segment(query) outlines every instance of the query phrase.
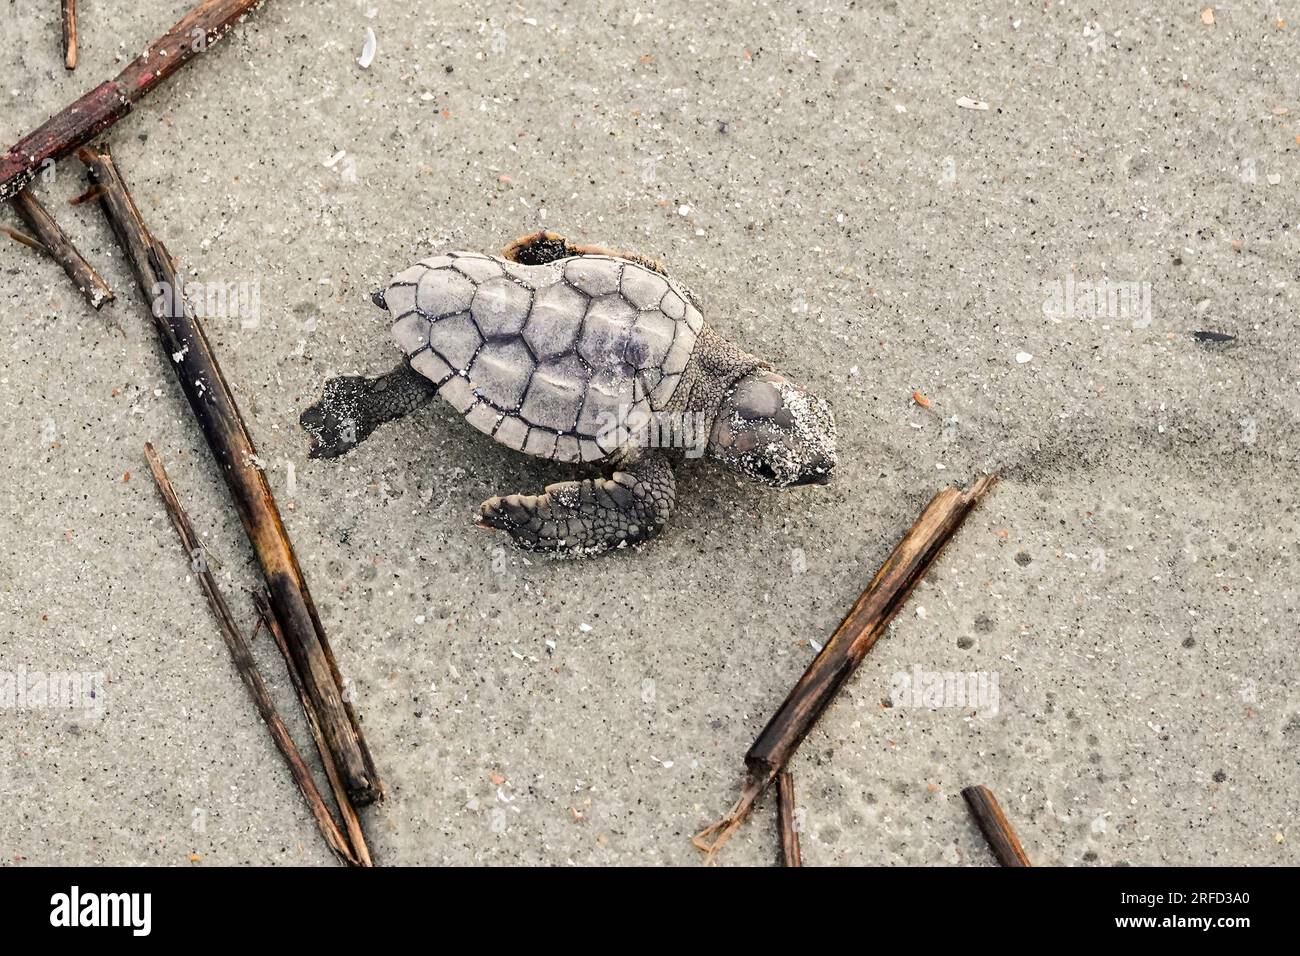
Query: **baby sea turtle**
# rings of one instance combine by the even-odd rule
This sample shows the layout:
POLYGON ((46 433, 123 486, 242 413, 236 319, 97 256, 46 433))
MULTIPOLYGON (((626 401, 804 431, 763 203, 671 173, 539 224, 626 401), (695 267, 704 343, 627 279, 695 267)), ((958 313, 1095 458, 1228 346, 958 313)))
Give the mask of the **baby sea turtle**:
POLYGON ((458 251, 423 260, 395 277, 373 300, 393 316, 392 336, 405 358, 396 369, 377 377, 344 376, 327 380, 322 398, 303 413, 300 422, 312 437, 311 457, 336 457, 365 439, 377 426, 419 409, 436 393, 452 404, 474 427, 512 449, 542 458, 600 467, 605 477, 552 484, 543 494, 494 497, 481 504, 478 525, 505 531, 525 549, 590 554, 647 540, 665 526, 675 501, 674 462, 706 453, 757 482, 774 487, 827 483, 835 464, 835 424, 828 404, 776 373, 769 364, 725 341, 704 322, 694 296, 650 259, 572 243, 550 232, 540 232, 513 242, 500 257, 458 251))

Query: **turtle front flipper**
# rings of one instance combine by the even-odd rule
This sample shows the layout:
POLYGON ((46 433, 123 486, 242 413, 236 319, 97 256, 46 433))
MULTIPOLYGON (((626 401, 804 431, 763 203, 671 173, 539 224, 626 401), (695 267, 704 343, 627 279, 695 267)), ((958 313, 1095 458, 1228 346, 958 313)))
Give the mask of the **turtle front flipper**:
POLYGON ((550 484, 542 495, 512 495, 492 498, 482 504, 476 523, 482 527, 506 531, 519 546, 528 550, 590 555, 645 541, 657 534, 667 522, 675 502, 675 481, 671 464, 661 454, 645 453, 610 477, 550 484))
POLYGON ((518 238, 507 246, 502 253, 503 258, 525 265, 539 265, 574 256, 600 255, 631 261, 664 276, 668 276, 667 270, 656 260, 637 254, 590 244, 579 245, 555 233, 544 230, 518 238))
MULTIPOLYGON (((558 234, 544 230, 520 237, 508 245, 502 252, 502 258, 524 265, 540 265, 566 258, 580 256, 604 256, 633 262, 665 277, 670 277, 668 272, 662 264, 652 258, 625 251, 611 249, 595 245, 579 245, 558 234)), ((696 309, 702 311, 698 297, 678 280, 677 285, 696 309)))
POLYGON ((427 403, 436 392, 436 385, 404 362, 389 373, 375 377, 343 376, 326 381, 322 398, 300 414, 300 424, 311 436, 312 442, 309 454, 311 458, 332 458, 342 455, 364 440, 381 424, 402 417, 427 403))
POLYGON ((580 254, 579 248, 564 237, 544 230, 520 237, 509 244, 501 253, 504 259, 524 265, 540 265, 580 254))

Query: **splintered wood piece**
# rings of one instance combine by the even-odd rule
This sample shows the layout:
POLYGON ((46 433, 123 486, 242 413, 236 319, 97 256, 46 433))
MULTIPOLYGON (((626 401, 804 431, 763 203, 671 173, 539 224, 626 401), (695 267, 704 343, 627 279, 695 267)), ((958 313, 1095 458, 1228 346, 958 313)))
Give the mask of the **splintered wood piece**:
POLYGON ((145 455, 154 480, 198 582, 217 621, 236 670, 243 681, 328 845, 343 863, 355 866, 360 864, 333 818, 311 774, 278 712, 257 666, 247 642, 235 621, 227 603, 205 561, 202 547, 161 460, 151 443, 145 443, 145 455))
POLYGON ((97 187, 90 187, 69 201, 69 206, 75 207, 98 199, 104 190, 97 187))
POLYGON ((953 535, 996 481, 993 475, 980 477, 966 493, 949 487, 936 494, 888 557, 819 654, 809 666, 745 755, 746 775, 739 800, 726 816, 696 834, 692 843, 711 856, 732 836, 758 800, 788 763, 801 742, 889 624, 953 535))
POLYGON ((792 774, 784 770, 777 775, 778 818, 783 864, 788 867, 801 867, 802 863, 799 836, 796 829, 794 817, 796 806, 792 774))
POLYGON ((994 855, 1003 867, 1031 867, 1031 863, 1008 819, 992 791, 987 786, 977 785, 964 788, 961 793, 994 855))
POLYGON ((114 293, 105 281, 83 257, 54 218, 49 213, 31 194, 30 190, 23 190, 12 198, 11 203, 20 217, 35 234, 43 247, 64 270, 93 308, 99 310, 106 302, 114 301, 114 293))
POLYGON ((26 234, 5 226, 0 226, 0 232, 19 243, 42 252, 48 251, 44 245, 38 240, 26 234))
POLYGON ((253 595, 261 620, 271 634, 286 664, 292 682, 299 697, 309 729, 315 742, 328 782, 333 793, 353 851, 361 866, 368 867, 373 865, 359 817, 344 785, 321 728, 320 721, 295 660, 289 648, 282 628, 271 605, 269 595, 256 590, 253 595))
POLYGON ((251 438, 200 321, 184 299, 177 267, 165 247, 150 233, 106 147, 99 151, 84 149, 79 152, 93 184, 104 187, 99 202, 135 272, 142 295, 153 304, 154 325, 168 362, 173 368, 228 487, 247 536, 261 566, 276 614, 313 704, 325 738, 354 806, 366 805, 382 796, 382 785, 351 703, 344 700, 343 682, 251 438))
POLYGON ((78 55, 77 42, 77 23, 76 0, 62 0, 62 37, 65 62, 65 68, 70 71, 76 68, 78 55))
POLYGON ((0 156, 0 199, 8 199, 26 186, 45 163, 68 155, 129 113, 133 105, 166 80, 199 53, 207 50, 224 36, 238 21, 265 0, 205 0, 192 9, 164 35, 152 43, 114 79, 103 82, 55 115, 0 156))

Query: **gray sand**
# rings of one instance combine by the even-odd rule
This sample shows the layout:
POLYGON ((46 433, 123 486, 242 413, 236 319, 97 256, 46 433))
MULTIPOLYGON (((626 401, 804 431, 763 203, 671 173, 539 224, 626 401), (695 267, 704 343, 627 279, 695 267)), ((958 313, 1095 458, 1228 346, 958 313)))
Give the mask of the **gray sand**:
MULTIPOLYGON (((1196 5, 941 5, 666 1, 614 13, 598 2, 509 4, 485 20, 477 3, 270 2, 244 26, 146 102, 109 137, 146 218, 196 282, 247 284, 206 321, 274 485, 390 793, 365 819, 381 863, 695 864, 689 836, 733 802, 746 747, 930 494, 991 469, 1005 474, 803 747, 794 764, 808 864, 989 864, 958 791, 980 781, 997 791, 1035 861, 1047 864, 1300 864, 1300 703, 1296 688, 1297 274, 1300 19, 1279 27, 1275 5, 1236 4, 1207 26, 1196 5), (386 325, 366 294, 415 258, 449 248, 491 249, 540 226, 660 258, 700 295, 712 324, 834 402, 842 460, 834 485, 769 492, 698 462, 679 475, 681 508, 664 537, 639 551, 581 564, 527 557, 470 524, 479 501, 569 474, 498 448, 438 403, 336 462, 310 462, 295 419, 329 375, 389 367, 386 325), (982 674, 980 699, 896 695, 896 674, 982 674), (356 64, 368 25, 379 41, 369 70, 356 64), (1204 329, 1236 336, 1219 345, 1196 340, 1204 329)), ((0 355, 0 672, 102 673, 93 708, 14 703, 0 711, 0 847, 3 863, 324 864, 332 861, 244 692, 148 477, 141 444, 158 445, 249 631, 255 568, 227 496, 153 334, 144 304, 97 209, 65 205, 85 187, 79 162, 66 160, 37 192, 120 294, 96 316, 47 258, 3 240, 0 291, 7 331, 0 355)), ((82 61, 75 75, 62 70, 56 3, 8 5, 0 54, 5 144, 120 67, 190 5, 81 3, 82 61)), ((721 856, 729 864, 771 864, 778 853, 770 801, 721 856)), ((275 649, 263 633, 254 648, 301 740, 307 740, 275 649)))

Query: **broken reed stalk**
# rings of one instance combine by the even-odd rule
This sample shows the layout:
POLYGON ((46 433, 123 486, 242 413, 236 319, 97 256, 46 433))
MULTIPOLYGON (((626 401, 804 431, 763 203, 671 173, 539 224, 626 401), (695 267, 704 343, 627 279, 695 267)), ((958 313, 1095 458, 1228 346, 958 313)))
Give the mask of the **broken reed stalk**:
POLYGON ((104 190, 97 187, 90 187, 69 201, 69 206, 75 207, 98 199, 104 190))
POLYGON ((782 852, 783 865, 787 867, 802 867, 801 851, 798 833, 795 827, 794 816, 796 806, 792 773, 784 770, 777 775, 778 821, 782 852))
POLYGON ((360 866, 369 867, 373 864, 357 812, 339 775, 337 767, 322 732, 319 719, 279 623, 266 593, 255 590, 253 595, 261 620, 272 635, 281 654, 284 658, 293 684, 298 695, 311 733, 315 742, 327 780, 333 793, 353 851, 360 866))
POLYGON ((253 442, 199 320, 185 302, 175 263, 163 245, 150 234, 106 146, 101 151, 82 149, 79 155, 86 164, 92 184, 105 188, 99 202, 135 272, 142 295, 151 303, 157 334, 228 486, 267 583, 271 601, 318 716, 325 739, 354 805, 365 805, 382 796, 382 786, 352 706, 344 699, 342 679, 265 475, 259 467, 253 442))
POLYGON ((982 784, 964 788, 961 793, 994 855, 1003 867, 1028 867, 1032 865, 1007 817, 990 789, 982 784))
POLYGON ((50 256, 61 266, 93 308, 99 310, 104 303, 113 301, 115 296, 112 290, 74 246, 70 239, 46 209, 31 195, 30 190, 24 190, 11 198, 11 203, 20 217, 34 233, 50 256))
POLYGON ((897 546, 892 551, 819 654, 814 659, 744 757, 747 771, 739 800, 727 815, 694 836, 693 843, 711 857, 730 837, 783 769, 814 724, 872 647, 955 532, 997 479, 994 475, 980 477, 967 492, 947 487, 935 495, 897 546))
POLYGON ((71 153, 129 113, 135 103, 165 81, 198 53, 206 51, 264 0, 205 0, 192 9, 164 35, 152 43, 115 78, 99 85, 59 112, 0 156, 0 199, 8 199, 25 187, 46 161, 59 159, 71 153))
POLYGON ((65 62, 65 68, 70 71, 76 68, 78 55, 77 44, 77 23, 76 0, 62 0, 62 37, 65 62))
POLYGON ((48 251, 44 245, 38 240, 23 233, 5 226, 0 226, 0 232, 19 243, 42 252, 48 251))
POLYGON ((161 460, 151 443, 145 443, 145 455, 154 480, 209 605, 215 617, 238 674, 246 686, 277 747, 283 756, 304 799, 327 843, 342 862, 354 866, 360 864, 333 818, 287 728, 279 715, 246 641, 236 623, 211 571, 197 560, 204 552, 161 460))

